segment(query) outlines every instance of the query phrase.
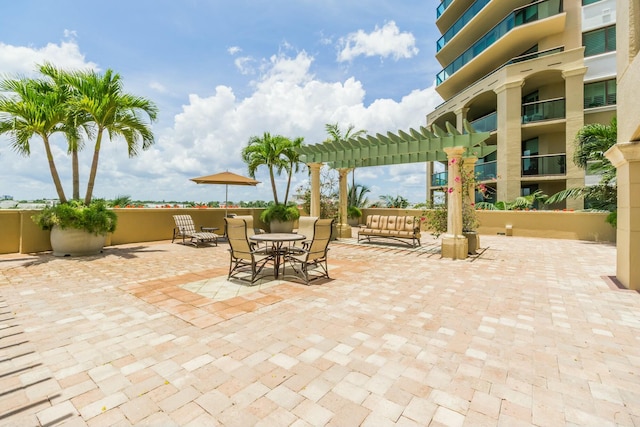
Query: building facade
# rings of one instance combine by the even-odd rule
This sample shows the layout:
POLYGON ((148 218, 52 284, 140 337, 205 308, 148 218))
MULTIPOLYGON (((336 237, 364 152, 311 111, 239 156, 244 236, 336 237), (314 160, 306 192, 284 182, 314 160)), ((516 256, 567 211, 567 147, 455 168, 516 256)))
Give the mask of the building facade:
MULTIPOLYGON (((549 196, 567 188, 581 187, 599 179, 588 176, 572 162, 576 134, 586 123, 608 123, 616 114, 617 93, 616 74, 616 0, 443 0, 437 9, 436 24, 442 36, 437 43, 436 58, 443 68, 436 77, 436 90, 445 101, 427 116, 427 125, 435 124, 443 128, 446 122, 455 123, 458 131, 465 132, 465 121, 476 131, 492 132, 487 144, 495 144, 498 148, 494 154, 477 160, 476 175, 487 188, 488 201, 510 201, 538 190, 549 196)), ((433 165, 429 185, 430 199, 447 185, 446 173, 441 165, 433 165)), ((540 206, 541 209, 583 209, 583 200, 569 199, 561 204, 540 206)))

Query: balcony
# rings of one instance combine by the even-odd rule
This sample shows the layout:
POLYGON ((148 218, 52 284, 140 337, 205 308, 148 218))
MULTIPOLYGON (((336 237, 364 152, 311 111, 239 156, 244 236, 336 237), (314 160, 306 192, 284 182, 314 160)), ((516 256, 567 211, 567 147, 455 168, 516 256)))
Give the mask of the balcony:
POLYGON ((566 154, 551 154, 549 155, 545 155, 523 156, 521 164, 522 168, 521 173, 521 177, 556 175, 566 175, 566 154))
POLYGON ((520 26, 542 20, 558 14, 563 13, 562 0, 543 0, 533 4, 517 9, 490 30, 468 49, 459 56, 439 73, 437 74, 436 84, 439 85, 467 64, 477 57, 513 29, 520 26))
POLYGON ((523 124, 541 121, 559 119, 565 118, 565 98, 559 98, 557 99, 533 102, 522 105, 522 122, 523 124))
POLYGON ((493 112, 481 118, 477 119, 470 123, 473 128, 478 132, 491 132, 497 130, 497 112, 493 112))
POLYGON ((431 186, 436 187, 440 187, 447 186, 448 184, 448 173, 446 172, 442 172, 438 173, 432 174, 431 181, 431 186))
POLYGON ((449 40, 450 40, 476 16, 491 0, 478 0, 472 4, 462 15, 443 35, 437 42, 437 52, 441 50, 449 40))
MULTIPOLYGON (((496 179, 497 175, 497 161, 494 160, 475 165, 474 171, 477 181, 483 181, 492 180, 496 179)), ((440 172, 431 175, 431 187, 444 187, 448 185, 448 172, 440 172)))
POLYGON ((438 18, 443 14, 446 9, 453 1, 454 0, 442 0, 442 2, 438 5, 437 10, 437 18, 438 18))
POLYGON ((495 180, 497 176, 497 161, 493 161, 476 164, 474 170, 476 178, 476 181, 482 181, 495 180))

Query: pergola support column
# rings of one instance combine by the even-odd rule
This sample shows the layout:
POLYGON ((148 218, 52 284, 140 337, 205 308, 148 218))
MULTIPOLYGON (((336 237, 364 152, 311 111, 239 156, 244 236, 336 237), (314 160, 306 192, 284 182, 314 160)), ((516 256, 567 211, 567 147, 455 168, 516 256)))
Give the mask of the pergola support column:
POLYGON ((339 238, 352 238, 352 229, 347 220, 347 216, 348 208, 347 183, 348 173, 353 169, 347 168, 338 168, 339 176, 339 206, 337 230, 339 238))
POLYGON ((466 259, 468 252, 468 242, 466 238, 462 233, 462 179, 460 170, 462 161, 462 156, 465 151, 465 147, 451 147, 443 149, 447 155, 448 173, 448 195, 447 200, 448 206, 447 232, 443 237, 441 247, 441 254, 443 258, 460 259, 466 259))
POLYGON ((311 189, 310 210, 309 214, 313 217, 320 217, 321 208, 320 199, 320 172, 322 163, 310 163, 306 165, 309 167, 311 178, 311 189))

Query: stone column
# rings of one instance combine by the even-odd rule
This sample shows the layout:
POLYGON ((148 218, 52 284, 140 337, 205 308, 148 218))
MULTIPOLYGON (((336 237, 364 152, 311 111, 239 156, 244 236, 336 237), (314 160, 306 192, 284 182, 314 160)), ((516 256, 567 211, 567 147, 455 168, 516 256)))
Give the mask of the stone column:
POLYGON ((618 198, 616 247, 617 258, 616 277, 625 287, 635 290, 640 290, 640 237, 640 142, 629 142, 625 143, 619 143, 610 148, 605 154, 617 170, 617 190, 618 198))
POLYGON ((340 238, 352 238, 352 229, 347 220, 347 210, 348 196, 347 183, 348 173, 352 170, 348 168, 338 168, 339 176, 339 211, 337 229, 339 239, 340 238))
POLYGON ((522 154, 521 139, 521 124, 522 90, 523 80, 517 80, 497 87, 494 91, 497 95, 497 201, 512 201, 519 197, 521 192, 521 160, 522 154))
POLYGON ((443 236, 441 248, 441 255, 446 258, 459 259, 466 259, 468 252, 468 243, 466 238, 462 234, 462 182, 460 170, 462 161, 462 155, 465 151, 464 147, 443 148, 447 155, 448 173, 447 207, 448 211, 447 228, 447 233, 443 236))
MULTIPOLYGON (((562 74, 565 80, 565 115, 566 119, 565 130, 566 178, 566 188, 573 188, 584 187, 585 183, 584 176, 584 171, 573 163, 573 156, 575 149, 575 138, 577 134, 584 125, 584 75, 586 72, 586 66, 581 68, 565 71, 562 74)), ((567 209, 580 210, 584 208, 584 199, 569 198, 565 201, 567 209)))
POLYGON ((322 163, 309 163, 307 166, 309 167, 311 178, 311 191, 310 210, 309 214, 313 217, 320 217, 320 171, 322 163))

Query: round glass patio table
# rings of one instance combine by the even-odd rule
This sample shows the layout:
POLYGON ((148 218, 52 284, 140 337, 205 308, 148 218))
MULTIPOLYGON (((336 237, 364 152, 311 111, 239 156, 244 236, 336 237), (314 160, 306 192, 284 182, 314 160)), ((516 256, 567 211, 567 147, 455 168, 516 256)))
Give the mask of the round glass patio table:
POLYGON ((289 243, 297 241, 305 240, 307 236, 295 233, 265 233, 261 234, 257 234, 248 238, 253 241, 271 243, 274 259, 274 279, 277 279, 279 273, 279 269, 284 252, 283 247, 284 243, 289 243))

